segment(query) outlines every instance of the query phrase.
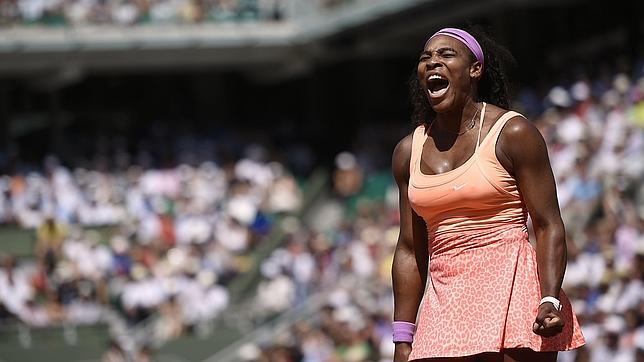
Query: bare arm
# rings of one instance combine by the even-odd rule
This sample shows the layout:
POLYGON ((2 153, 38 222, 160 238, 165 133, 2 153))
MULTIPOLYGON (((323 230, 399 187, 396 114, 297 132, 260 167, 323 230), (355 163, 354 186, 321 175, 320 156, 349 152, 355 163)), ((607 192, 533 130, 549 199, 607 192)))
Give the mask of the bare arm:
MULTIPOLYGON (((542 136, 535 126, 523 118, 515 118, 509 121, 501 135, 499 142, 505 156, 511 163, 512 171, 517 180, 520 191, 533 222, 537 243, 536 249, 539 279, 541 288, 541 296, 553 296, 558 298, 567 262, 565 231, 558 204, 555 182, 548 156, 546 144, 542 136)), ((545 303, 546 308, 540 308, 539 315, 545 317, 551 304, 545 303)), ((547 320, 543 326, 547 329, 549 324, 547 320)))
POLYGON ((392 168, 393 174, 399 189, 400 225, 400 233, 395 251, 392 272, 394 299, 394 321, 405 321, 415 323, 417 313, 422 297, 427 277, 428 254, 426 229, 424 221, 411 209, 407 193, 409 178, 409 169, 411 150, 411 134, 399 142, 393 153, 392 168))

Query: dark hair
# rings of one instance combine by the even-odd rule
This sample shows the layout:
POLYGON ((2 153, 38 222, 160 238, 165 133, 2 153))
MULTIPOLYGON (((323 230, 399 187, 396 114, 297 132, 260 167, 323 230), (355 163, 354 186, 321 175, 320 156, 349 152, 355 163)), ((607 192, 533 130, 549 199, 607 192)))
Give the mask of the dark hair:
MULTIPOLYGON (((485 65, 482 77, 479 81, 478 86, 478 100, 493 104, 503 108, 509 108, 510 103, 509 94, 510 83, 506 72, 516 65, 516 61, 508 49, 499 44, 485 33, 485 31, 479 26, 469 26, 465 29, 476 38, 484 52, 485 61, 485 65)), ((420 84, 416 69, 415 68, 409 80, 409 96, 412 109, 412 113, 411 118, 413 123, 417 125, 431 123, 435 115, 427 99, 426 93, 420 84)), ((473 54, 471 60, 475 60, 473 54)))

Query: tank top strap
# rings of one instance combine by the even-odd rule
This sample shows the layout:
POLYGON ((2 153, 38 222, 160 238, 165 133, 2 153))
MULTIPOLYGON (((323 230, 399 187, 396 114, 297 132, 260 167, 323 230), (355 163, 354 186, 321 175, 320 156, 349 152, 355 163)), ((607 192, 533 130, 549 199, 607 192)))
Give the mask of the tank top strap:
POLYGON ((419 160, 422 155, 422 150, 427 136, 425 132, 425 125, 419 125, 414 131, 412 135, 412 145, 410 161, 410 175, 413 174, 416 168, 419 163, 419 160))
MULTIPOLYGON (((517 112, 513 111, 508 111, 501 116, 495 123, 491 128, 486 136, 480 146, 481 149, 489 148, 488 145, 490 144, 495 146, 502 130, 506 123, 511 119, 517 116, 524 117, 523 115, 517 112)), ((493 152, 495 147, 492 147, 493 152)))
POLYGON ((477 139, 475 149, 475 153, 478 153, 478 150, 480 146, 481 138, 482 126, 484 119, 486 108, 486 103, 482 101, 482 108, 480 112, 479 123, 479 127, 477 139))

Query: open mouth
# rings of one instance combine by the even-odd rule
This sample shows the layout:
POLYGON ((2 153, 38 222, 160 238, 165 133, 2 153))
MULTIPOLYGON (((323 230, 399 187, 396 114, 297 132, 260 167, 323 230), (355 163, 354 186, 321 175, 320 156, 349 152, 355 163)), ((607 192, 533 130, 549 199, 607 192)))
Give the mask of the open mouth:
POLYGON ((427 81, 428 90, 430 97, 434 98, 443 96, 449 88, 449 81, 445 78, 439 75, 435 74, 429 77, 427 81))

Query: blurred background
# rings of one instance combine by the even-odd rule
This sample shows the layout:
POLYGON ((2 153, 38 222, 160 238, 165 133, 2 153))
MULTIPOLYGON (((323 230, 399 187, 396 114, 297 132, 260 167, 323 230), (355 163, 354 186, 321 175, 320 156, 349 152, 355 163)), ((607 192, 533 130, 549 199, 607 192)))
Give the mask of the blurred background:
POLYGON ((393 305, 390 271, 398 230, 397 191, 390 173, 391 153, 396 142, 412 130, 407 83, 426 38, 441 27, 479 24, 516 56, 518 67, 512 72, 514 108, 529 116, 547 140, 568 236, 568 265, 563 287, 572 300, 588 344, 575 352, 560 353, 559 361, 644 362, 644 184, 644 1, 513 0, 0 0, 0 361, 390 361, 393 351, 390 326, 393 305))

